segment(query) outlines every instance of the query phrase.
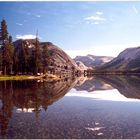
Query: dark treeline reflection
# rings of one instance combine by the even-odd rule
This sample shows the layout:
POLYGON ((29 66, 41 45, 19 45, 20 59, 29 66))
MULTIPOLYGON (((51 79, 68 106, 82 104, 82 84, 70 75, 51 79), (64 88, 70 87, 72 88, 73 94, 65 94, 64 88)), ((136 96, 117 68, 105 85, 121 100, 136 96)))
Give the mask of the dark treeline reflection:
POLYGON ((1 133, 0 135, 3 136, 5 135, 7 130, 9 121, 12 116, 12 111, 14 107, 19 108, 22 110, 26 108, 26 109, 33 108, 37 116, 40 111, 40 107, 44 109, 46 111, 49 105, 50 105, 56 101, 64 96, 72 87, 75 82, 75 80, 70 79, 68 80, 66 79, 62 81, 52 82, 47 82, 27 81, 1 81, 0 84, 0 101, 1 99, 0 106, 0 127, 1 133))

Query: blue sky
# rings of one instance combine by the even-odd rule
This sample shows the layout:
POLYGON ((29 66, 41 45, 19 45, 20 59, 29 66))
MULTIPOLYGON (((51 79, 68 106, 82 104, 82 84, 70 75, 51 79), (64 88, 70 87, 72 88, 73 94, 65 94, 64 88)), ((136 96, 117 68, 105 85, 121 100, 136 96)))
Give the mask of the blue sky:
POLYGON ((108 2, 0 2, 0 20, 6 19, 8 26, 9 33, 12 35, 14 40, 21 38, 32 38, 35 34, 38 29, 40 40, 43 41, 48 41, 52 42, 57 45, 64 50, 71 56, 91 54, 96 55, 103 55, 116 56, 121 51, 128 47, 135 47, 140 45, 140 2, 112 2, 108 2))

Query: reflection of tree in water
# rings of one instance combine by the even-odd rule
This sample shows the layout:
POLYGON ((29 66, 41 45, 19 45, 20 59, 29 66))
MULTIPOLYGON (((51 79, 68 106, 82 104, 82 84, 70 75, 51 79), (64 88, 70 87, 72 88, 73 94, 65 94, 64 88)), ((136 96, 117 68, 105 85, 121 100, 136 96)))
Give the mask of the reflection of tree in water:
POLYGON ((1 109, 0 110, 0 124, 1 134, 3 137, 6 133, 9 121, 12 116, 13 100, 12 102, 13 89, 12 84, 10 81, 9 86, 7 89, 7 85, 6 81, 4 82, 3 82, 1 86, 4 86, 2 87, 4 88, 0 87, 1 91, 2 105, 1 109))
POLYGON ((2 104, 0 110, 0 122, 1 136, 4 136, 6 133, 8 128, 8 124, 12 116, 12 110, 14 106, 21 109, 22 110, 26 109, 27 110, 31 108, 32 108, 34 113, 35 113, 36 118, 38 118, 40 112, 40 108, 42 108, 46 111, 49 105, 50 105, 56 101, 61 98, 72 88, 74 81, 72 80, 68 80, 67 82, 63 81, 53 82, 45 82, 27 81, 8 81, 0 82, 0 97, 2 104))

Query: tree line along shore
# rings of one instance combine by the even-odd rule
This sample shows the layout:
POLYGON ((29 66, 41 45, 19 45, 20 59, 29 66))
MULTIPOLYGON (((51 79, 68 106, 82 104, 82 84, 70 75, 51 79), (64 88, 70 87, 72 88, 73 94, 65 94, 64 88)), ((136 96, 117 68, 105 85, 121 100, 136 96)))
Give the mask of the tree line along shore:
POLYGON ((50 60, 50 55, 48 51, 48 47, 47 44, 40 48, 39 43, 40 43, 38 38, 37 35, 35 40, 34 38, 34 49, 31 53, 30 50, 30 49, 24 41, 21 45, 22 53, 23 54, 19 54, 19 53, 16 49, 13 42, 12 37, 9 33, 7 24, 5 20, 2 20, 1 22, 0 35, 0 80, 3 79, 3 80, 8 79, 23 79, 34 78, 41 73, 44 74, 46 74, 51 61, 50 60))

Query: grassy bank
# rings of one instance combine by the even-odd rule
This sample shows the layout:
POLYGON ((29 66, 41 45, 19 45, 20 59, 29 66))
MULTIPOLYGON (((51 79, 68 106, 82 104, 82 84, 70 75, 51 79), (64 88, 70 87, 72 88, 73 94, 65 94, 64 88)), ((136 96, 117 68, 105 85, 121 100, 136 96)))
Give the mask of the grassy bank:
POLYGON ((1 81, 6 80, 23 80, 30 79, 31 76, 27 75, 21 75, 11 76, 5 75, 7 76, 0 76, 0 79, 1 81))
MULTIPOLYGON (((4 76, 3 74, 1 77, 0 75, 0 81, 11 80, 25 80, 38 79, 42 79, 42 77, 40 76, 24 75, 17 75, 13 76, 12 74, 12 76, 8 75, 4 76)), ((56 80, 60 79, 56 76, 51 74, 46 74, 45 79, 46 80, 51 80, 49 79, 54 80, 56 80)))

